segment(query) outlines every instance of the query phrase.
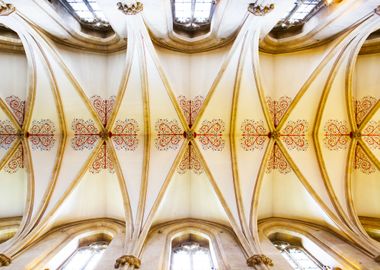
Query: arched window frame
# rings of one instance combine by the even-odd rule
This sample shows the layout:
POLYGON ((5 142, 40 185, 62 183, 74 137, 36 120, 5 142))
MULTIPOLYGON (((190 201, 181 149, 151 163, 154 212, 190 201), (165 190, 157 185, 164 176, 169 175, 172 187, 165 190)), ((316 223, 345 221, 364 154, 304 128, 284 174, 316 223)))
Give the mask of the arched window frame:
POLYGON ((187 241, 182 243, 178 246, 174 248, 172 248, 171 252, 170 269, 172 270, 176 270, 174 267, 174 262, 175 254, 182 251, 187 252, 188 258, 189 256, 190 268, 192 270, 196 270, 194 263, 197 259, 196 257, 198 252, 204 253, 207 254, 209 263, 210 263, 210 270, 215 270, 217 269, 215 265, 216 264, 215 260, 212 255, 212 251, 210 247, 211 246, 206 247, 202 246, 199 242, 195 241, 187 241))
POLYGON ((67 258, 57 270, 70 270, 71 265, 75 258, 79 253, 88 250, 92 252, 87 257, 85 262, 81 268, 81 270, 87 270, 89 265, 93 262, 94 259, 98 259, 96 257, 98 254, 101 257, 108 246, 108 243, 104 241, 97 241, 85 246, 79 247, 67 258))
MULTIPOLYGON (((314 263, 317 268, 317 269, 328 270, 332 269, 331 267, 327 266, 324 265, 311 254, 303 247, 298 245, 293 245, 287 242, 283 241, 272 241, 273 245, 278 249, 279 249, 281 253, 292 266, 295 269, 299 270, 303 270, 307 268, 305 268, 301 265, 299 260, 292 255, 292 250, 297 251, 304 254, 310 261, 310 262, 314 263)), ((306 269, 311 269, 312 268, 308 268, 306 269)))

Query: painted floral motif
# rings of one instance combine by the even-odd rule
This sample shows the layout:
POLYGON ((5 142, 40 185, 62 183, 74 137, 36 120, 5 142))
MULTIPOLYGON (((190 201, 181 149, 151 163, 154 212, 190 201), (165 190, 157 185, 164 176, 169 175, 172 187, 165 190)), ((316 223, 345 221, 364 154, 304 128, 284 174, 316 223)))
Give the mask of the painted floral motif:
POLYGON ((241 131, 242 133, 240 141, 242 148, 246 151, 251 151, 255 149, 263 149, 263 146, 265 142, 269 137, 268 136, 268 132, 264 125, 263 121, 246 120, 245 119, 241 125, 241 131))
POLYGON ((225 131, 224 122, 220 119, 215 119, 211 121, 204 120, 206 121, 203 121, 198 133, 196 135, 202 145, 202 148, 206 150, 211 149, 215 151, 219 151, 223 150, 224 146, 224 141, 222 133, 225 131))
POLYGON ((23 147, 21 143, 20 143, 17 149, 11 158, 5 166, 4 169, 7 173, 12 174, 17 172, 18 170, 19 169, 24 168, 24 158, 23 147))
POLYGON ((13 95, 6 98, 6 102, 10 108, 19 125, 21 126, 23 125, 25 110, 25 101, 23 101, 18 97, 13 95))
POLYGON ((344 122, 336 120, 329 120, 326 124, 324 130, 325 131, 323 140, 325 145, 329 150, 333 150, 346 149, 346 146, 347 148, 350 137, 350 133, 348 129, 347 124, 344 120, 344 122))
POLYGON ((283 141, 288 149, 290 150, 295 149, 300 151, 304 151, 308 148, 308 143, 306 139, 306 134, 308 127, 308 123, 304 120, 297 120, 296 122, 292 121, 288 121, 288 122, 284 129, 281 131, 280 136, 281 141, 283 141))
POLYGON ((166 119, 159 119, 156 123, 156 124, 155 128, 157 132, 157 136, 155 140, 155 144, 158 150, 162 151, 163 150, 173 149, 177 149, 181 141, 184 137, 184 132, 181 128, 176 120, 170 121, 166 119))
POLYGON ((103 99, 102 97, 95 95, 90 98, 92 104, 100 119, 104 127, 106 126, 108 122, 114 107, 116 97, 115 96, 111 96, 111 97, 107 99, 103 99))
POLYGON ((95 159, 94 160, 90 166, 89 171, 93 174, 97 174, 101 172, 103 170, 108 170, 109 173, 115 173, 113 160, 108 148, 105 142, 104 142, 101 148, 96 155, 95 159))
POLYGON ((202 174, 203 172, 203 168, 199 157, 194 148, 190 143, 186 149, 186 151, 178 167, 177 171, 179 174, 183 174, 187 171, 190 170, 196 174, 202 174))
POLYGON ((376 172, 376 169, 374 165, 362 148, 362 147, 358 145, 355 152, 354 167, 355 169, 360 171, 365 174, 371 174, 376 172))
POLYGON ((364 119, 375 105, 377 101, 378 100, 374 97, 370 96, 366 96, 359 100, 355 100, 354 103, 355 112, 357 125, 360 125, 363 121, 364 119))
POLYGON ((275 143, 270 156, 270 157, 267 164, 266 172, 269 173, 275 170, 277 170, 282 174, 287 174, 291 172, 292 170, 290 165, 281 150, 276 143, 275 143))
POLYGON ((182 110, 188 124, 190 128, 191 128, 199 112, 204 101, 204 98, 201 96, 197 96, 193 99, 188 99, 184 96, 179 96, 178 99, 179 105, 182 110))
POLYGON ((72 123, 72 128, 74 131, 74 136, 71 140, 71 142, 73 149, 78 150, 82 150, 86 148, 89 149, 93 149, 93 148, 100 137, 99 132, 99 131, 92 120, 89 120, 85 121, 82 119, 74 119, 72 123))
POLYGON ((17 131, 13 126, 9 120, 5 120, 5 121, 0 120, 0 148, 8 150, 10 147, 16 139, 17 137, 17 131))
POLYGON ((117 120, 116 123, 112 133, 112 139, 115 145, 116 149, 120 150, 121 149, 127 150, 128 151, 132 151, 136 149, 138 144, 138 135, 139 129, 137 121, 133 119, 126 119, 125 121, 117 120))
POLYGON ((361 136, 362 136, 362 138, 367 144, 371 149, 380 149, 380 121, 370 121, 366 127, 364 129, 361 136))
POLYGON ((271 115, 274 122, 274 125, 277 127, 282 118, 285 114, 289 107, 291 103, 291 98, 286 96, 283 96, 279 98, 279 100, 272 99, 271 97, 267 97, 266 101, 269 108, 269 111, 271 115))
POLYGON ((33 120, 29 134, 29 139, 31 143, 32 149, 36 150, 40 150, 47 151, 49 150, 54 146, 56 139, 54 135, 55 131, 55 127, 52 121, 48 119, 44 119, 37 121, 38 120, 33 120))

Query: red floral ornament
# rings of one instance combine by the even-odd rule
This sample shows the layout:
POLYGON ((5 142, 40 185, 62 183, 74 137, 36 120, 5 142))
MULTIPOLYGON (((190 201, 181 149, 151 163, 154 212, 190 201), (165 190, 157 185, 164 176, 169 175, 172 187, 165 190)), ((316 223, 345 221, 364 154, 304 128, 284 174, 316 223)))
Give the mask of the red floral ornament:
POLYGON ((139 129, 137 121, 133 119, 126 119, 125 121, 117 120, 116 123, 112 133, 112 139, 115 145, 116 149, 120 150, 121 149, 128 150, 126 151, 131 151, 135 150, 138 144, 138 135, 139 129))
POLYGON ((202 145, 202 148, 206 150, 211 149, 215 151, 219 151, 223 150, 225 142, 224 141, 222 133, 225 131, 224 122, 220 119, 215 119, 211 121, 204 120, 206 121, 203 121, 201 126, 199 130, 196 135, 202 145))
POLYGON ((204 98, 201 96, 197 96, 193 99, 188 99, 184 96, 179 96, 178 99, 180 108, 181 108, 188 124, 190 128, 191 127, 195 121, 196 118, 199 112, 204 101, 204 98))
POLYGON ((275 170, 277 170, 282 174, 287 174, 291 172, 292 170, 290 165, 281 150, 277 145, 278 144, 274 144, 270 157, 267 164, 266 173, 269 173, 275 170))
POLYGON ((177 149, 179 145, 179 144, 184 137, 184 133, 183 131, 176 120, 170 121, 166 119, 159 119, 156 123, 156 124, 155 128, 157 132, 157 136, 155 140, 155 144, 158 150, 162 151, 163 150, 173 149, 177 149))
POLYGON ((24 168, 24 160, 23 147, 21 143, 11 158, 5 166, 4 169, 7 173, 12 174, 17 172, 18 170, 19 169, 24 168))
POLYGON ((359 100, 355 100, 354 103, 355 112, 357 125, 360 125, 364 119, 372 109, 375 105, 377 103, 377 99, 374 97, 370 96, 366 96, 359 100))
POLYGON ((116 97, 115 96, 111 96, 111 97, 107 99, 103 99, 103 98, 97 95, 93 95, 90 100, 93 106, 98 115, 102 122, 103 126, 106 126, 112 113, 114 106, 116 97))
POLYGON ((380 121, 370 121, 363 131, 361 137, 362 135, 362 138, 368 145, 371 149, 380 149, 380 121))
POLYGON ((0 120, 0 148, 6 149, 6 150, 10 148, 10 147, 16 139, 17 137, 17 131, 13 126, 9 120, 5 120, 5 121, 0 120))
POLYGON ((241 125, 241 128, 242 136, 240 140, 242 148, 246 151, 251 151, 255 149, 263 149, 263 146, 266 141, 269 137, 268 136, 268 132, 264 125, 263 121, 246 120, 245 119, 241 125))
POLYGON ((78 150, 82 150, 86 148, 89 149, 93 149, 93 148, 100 137, 99 132, 99 131, 92 120, 89 120, 85 121, 82 119, 74 119, 72 123, 72 128, 74 131, 74 136, 71 140, 71 142, 73 149, 78 150))
POLYGON ((350 138, 350 133, 348 129, 347 124, 344 120, 344 122, 336 120, 329 120, 326 124, 324 130, 325 131, 323 140, 325 145, 329 150, 333 150, 346 149, 347 146, 350 138))
POLYGON ((280 136, 281 141, 283 141, 289 150, 296 149, 301 151, 305 151, 308 147, 308 143, 306 139, 306 135, 308 127, 307 121, 303 120, 297 120, 296 122, 293 121, 289 121, 284 129, 281 131, 280 136))
POLYGON ((93 174, 97 174, 101 172, 103 170, 108 170, 109 173, 115 173, 113 160, 108 148, 105 142, 104 142, 101 148, 96 155, 96 156, 89 169, 89 172, 93 174))
POLYGON ((358 145, 355 152, 354 167, 355 169, 360 171, 365 174, 371 174, 376 172, 376 169, 374 165, 362 148, 362 147, 358 145))
POLYGON ((32 124, 29 134, 29 139, 32 145, 32 149, 37 150, 47 151, 49 150, 54 146, 56 139, 54 135, 55 131, 55 127, 52 121, 48 119, 43 119, 38 121, 36 120, 33 121, 32 124))
POLYGON ((25 101, 23 101, 18 97, 13 95, 6 98, 6 102, 10 108, 19 125, 21 126, 23 125, 25 110, 25 101))
POLYGON ((279 98, 279 100, 272 99, 271 97, 267 97, 266 101, 267 101, 268 108, 274 122, 274 125, 277 126, 288 109, 289 108, 292 101, 290 97, 284 96, 283 96, 279 98))
POLYGON ((191 171, 195 173, 196 174, 202 174, 203 172, 203 168, 199 157, 194 148, 191 144, 189 144, 183 157, 178 167, 177 171, 179 174, 183 174, 187 171, 191 171))

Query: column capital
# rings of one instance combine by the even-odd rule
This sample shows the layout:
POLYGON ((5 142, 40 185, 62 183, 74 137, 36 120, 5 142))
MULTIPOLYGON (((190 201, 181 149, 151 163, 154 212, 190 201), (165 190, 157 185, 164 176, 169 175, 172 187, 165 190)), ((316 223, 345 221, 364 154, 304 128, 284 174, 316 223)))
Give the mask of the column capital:
POLYGON ((117 269, 122 266, 125 266, 127 263, 129 266, 133 266, 137 269, 140 268, 141 264, 141 260, 133 255, 124 255, 120 257, 116 260, 115 267, 115 269, 117 269))
POLYGON ((272 260, 270 258, 263 254, 255 254, 247 259, 247 265, 250 267, 254 267, 258 265, 263 264, 268 266, 272 266, 274 265, 272 260))
POLYGON ((0 0, 0 16, 7 16, 14 12, 17 9, 11 4, 3 2, 5 1, 0 0))
POLYGON ((126 15, 135 15, 143 11, 143 5, 142 3, 138 1, 135 1, 131 3, 123 2, 118 2, 117 5, 118 9, 124 13, 126 15))
POLYGON ((248 11, 254 15, 257 16, 264 16, 269 13, 273 10, 274 10, 275 6, 273 3, 268 5, 260 5, 255 2, 256 3, 250 3, 248 7, 248 11))
POLYGON ((4 254, 0 253, 0 267, 2 266, 6 266, 10 265, 12 261, 10 257, 9 257, 4 254))

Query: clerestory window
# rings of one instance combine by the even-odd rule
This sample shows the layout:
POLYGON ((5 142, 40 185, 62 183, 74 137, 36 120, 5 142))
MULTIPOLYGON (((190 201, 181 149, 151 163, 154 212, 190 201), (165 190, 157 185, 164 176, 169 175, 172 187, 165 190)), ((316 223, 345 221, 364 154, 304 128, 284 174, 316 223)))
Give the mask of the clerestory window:
POLYGON ((284 257, 289 263, 293 269, 298 270, 328 270, 333 268, 331 268, 323 265, 305 249, 301 246, 291 245, 290 243, 283 241, 275 241, 273 243, 275 247, 281 251, 281 253, 284 257))
POLYGON ((174 30, 181 33, 185 32, 190 37, 206 33, 210 30, 211 21, 216 2, 215 0, 172 0, 173 25, 174 30))
POLYGON ((101 242, 96 242, 91 244, 87 246, 83 246, 76 249, 72 255, 68 258, 66 260, 57 270, 91 270, 95 268, 102 256, 108 246, 108 242, 99 241, 101 242))
POLYGON ((91 28, 95 30, 108 31, 112 29, 104 14, 95 0, 59 0, 64 7, 84 26, 88 28, 91 28))

